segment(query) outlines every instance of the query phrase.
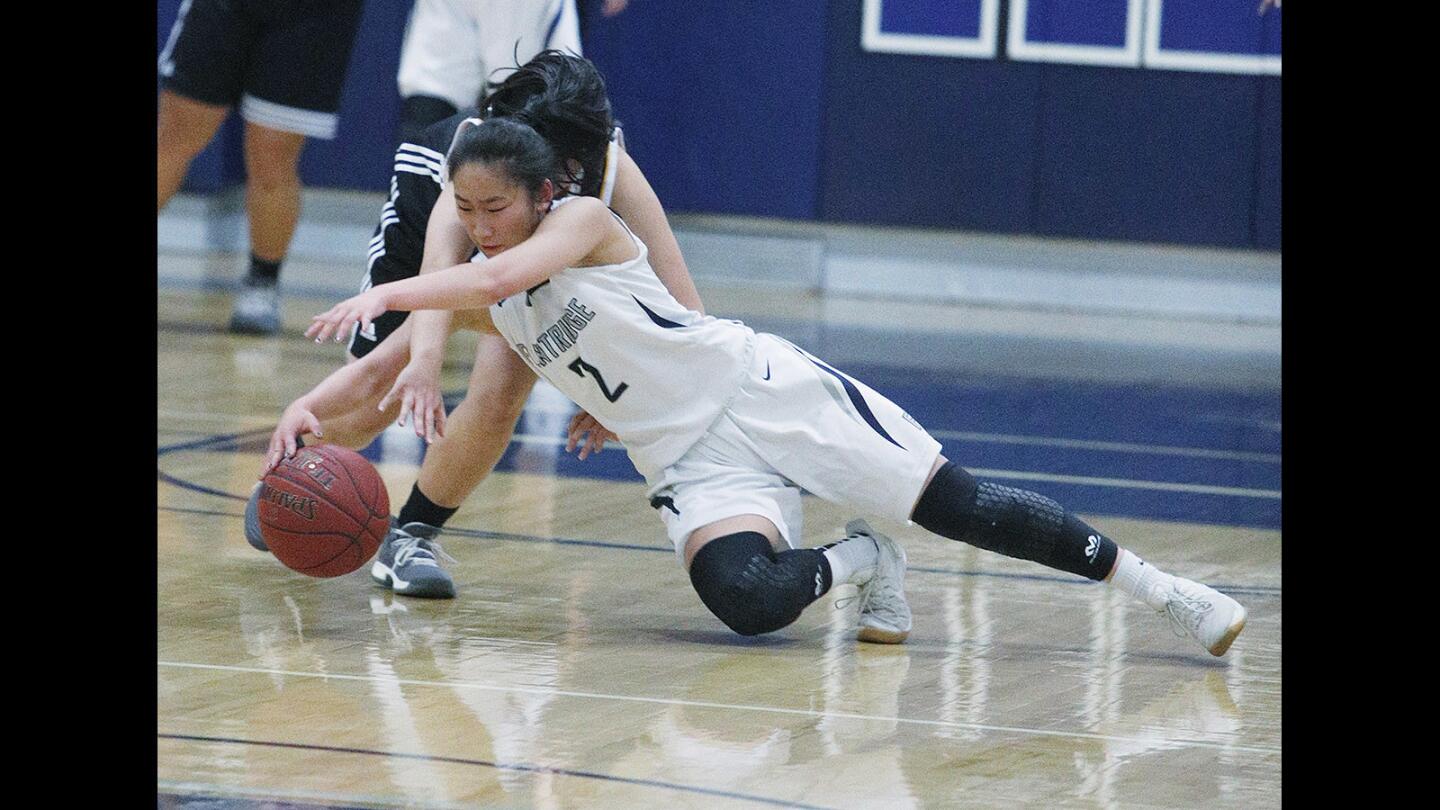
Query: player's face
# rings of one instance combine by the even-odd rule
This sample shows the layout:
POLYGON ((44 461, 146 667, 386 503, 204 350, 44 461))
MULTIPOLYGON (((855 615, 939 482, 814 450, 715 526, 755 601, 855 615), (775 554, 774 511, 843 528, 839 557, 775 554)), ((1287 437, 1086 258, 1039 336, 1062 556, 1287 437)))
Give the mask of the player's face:
POLYGON ((452 183, 458 215, 477 248, 488 257, 492 257, 522 242, 532 234, 548 209, 552 194, 550 181, 546 180, 540 196, 533 195, 513 180, 502 168, 472 161, 455 170, 452 183))

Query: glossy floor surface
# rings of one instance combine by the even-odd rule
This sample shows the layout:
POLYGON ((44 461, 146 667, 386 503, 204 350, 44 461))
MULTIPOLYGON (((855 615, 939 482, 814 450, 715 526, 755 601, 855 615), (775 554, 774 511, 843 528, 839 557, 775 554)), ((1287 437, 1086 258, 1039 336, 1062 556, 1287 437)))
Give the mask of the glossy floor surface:
MULTIPOLYGON (((700 604, 619 448, 580 463, 557 447, 570 405, 539 386, 504 461, 459 510, 442 539, 460 594, 447 602, 398 598, 372 584, 365 570, 327 581, 297 575, 244 542, 241 515, 271 424, 282 408, 337 365, 340 351, 299 337, 307 317, 333 301, 289 297, 286 336, 262 339, 224 334, 228 293, 162 288, 159 294, 157 785, 160 807, 1270 807, 1281 803, 1281 586, 1279 389, 1241 355, 1208 366, 1201 385, 1148 372, 1166 359, 1050 335, 1007 341, 1006 348, 941 318, 930 331, 818 319, 801 300, 787 313, 770 296, 703 290, 712 311, 783 333, 899 402, 945 444, 945 453, 984 478, 1047 493, 1163 569, 1213 584, 1248 606, 1250 623, 1226 657, 1216 659, 1111 588, 879 520, 872 521, 907 547, 914 634, 900 647, 857 644, 847 587, 828 594, 782 632, 749 640, 732 634, 700 604), (846 329, 888 340, 887 357, 846 329)), ((423 450, 407 433, 391 430, 368 449, 397 506, 408 494, 423 450)), ((807 497, 807 544, 836 540, 853 511, 807 497)), ((464 340, 452 349, 444 387, 459 396, 469 372, 464 340)), ((1176 345, 1175 368, 1197 357, 1176 345)))

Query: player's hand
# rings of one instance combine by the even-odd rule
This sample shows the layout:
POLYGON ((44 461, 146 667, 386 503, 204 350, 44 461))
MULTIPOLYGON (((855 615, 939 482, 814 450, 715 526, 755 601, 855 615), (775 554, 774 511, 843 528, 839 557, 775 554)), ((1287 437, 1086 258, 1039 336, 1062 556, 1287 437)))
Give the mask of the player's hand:
POLYGON ((443 397, 439 383, 439 369, 429 363, 412 360, 400 373, 391 389, 379 403, 379 410, 384 411, 397 400, 401 406, 397 424, 403 426, 410 420, 417 436, 429 443, 443 437, 446 415, 443 397))
POLYGON ((627 6, 629 0, 605 0, 602 10, 603 17, 612 17, 623 11, 627 6))
POLYGON ((324 438, 319 422, 312 412, 297 403, 290 404, 283 414, 271 437, 261 474, 262 478, 279 464, 282 459, 292 457, 297 450, 297 437, 308 432, 318 438, 324 438))
POLYGON ((306 337, 313 337, 318 344, 331 336, 339 343, 358 322, 363 330, 368 329, 375 318, 387 311, 381 294, 372 289, 341 302, 327 311, 312 318, 312 323, 305 333, 306 337))
POLYGON ((576 413, 572 418, 569 425, 566 452, 574 452, 578 445, 581 449, 578 458, 584 461, 592 452, 597 453, 602 450, 606 441, 610 439, 619 439, 615 434, 602 426, 593 416, 582 410, 576 413))

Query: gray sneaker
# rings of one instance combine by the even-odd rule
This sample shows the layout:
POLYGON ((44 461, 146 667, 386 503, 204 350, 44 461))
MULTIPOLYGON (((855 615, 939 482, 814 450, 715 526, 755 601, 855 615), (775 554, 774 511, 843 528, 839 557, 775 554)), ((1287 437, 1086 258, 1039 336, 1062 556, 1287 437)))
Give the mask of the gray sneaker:
POLYGON ((280 328, 280 316, 278 284, 257 282, 247 279, 236 297, 229 327, 229 331, 242 334, 269 335, 277 333, 280 328))
POLYGON ((899 644, 907 638, 912 627, 912 614, 904 594, 904 581, 907 559, 903 548, 892 539, 873 530, 864 520, 856 519, 846 524, 846 531, 849 536, 863 535, 875 540, 878 552, 878 560, 874 574, 870 580, 860 587, 858 640, 886 644, 899 644))
POLYGON ((406 523, 403 527, 392 517, 390 530, 380 547, 371 570, 371 576, 376 583, 391 589, 395 594, 427 598, 454 598, 455 589, 452 577, 439 566, 437 555, 453 562, 443 551, 435 540, 440 532, 440 528, 417 522, 406 523))
POLYGON ((269 552, 268 546, 263 537, 258 516, 258 507, 260 496, 264 483, 257 481, 247 502, 244 514, 244 532, 246 540, 256 549, 263 552, 269 552))

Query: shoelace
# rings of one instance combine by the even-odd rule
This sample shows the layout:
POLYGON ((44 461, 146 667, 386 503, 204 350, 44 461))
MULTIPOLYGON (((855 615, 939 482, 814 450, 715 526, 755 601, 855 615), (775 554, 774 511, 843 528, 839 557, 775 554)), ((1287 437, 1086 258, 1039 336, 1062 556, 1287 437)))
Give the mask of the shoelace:
POLYGON ((853 595, 837 598, 834 604, 835 610, 842 610, 858 600, 858 613, 863 616, 873 603, 878 603, 879 610, 875 611, 876 615, 899 624, 904 617, 900 611, 889 609, 889 606, 894 605, 897 592, 892 577, 881 577, 880 565, 878 561, 874 576, 853 595))
POLYGON ((1179 637, 1196 636, 1200 624, 1213 607, 1210 601, 1188 595, 1176 589, 1167 602, 1164 611, 1168 616, 1174 634, 1179 637))
POLYGON ((396 569, 409 564, 438 566, 436 559, 437 554, 443 559, 452 563, 458 562, 446 553, 437 541, 408 536, 402 534, 395 542, 396 549, 394 563, 396 569))

